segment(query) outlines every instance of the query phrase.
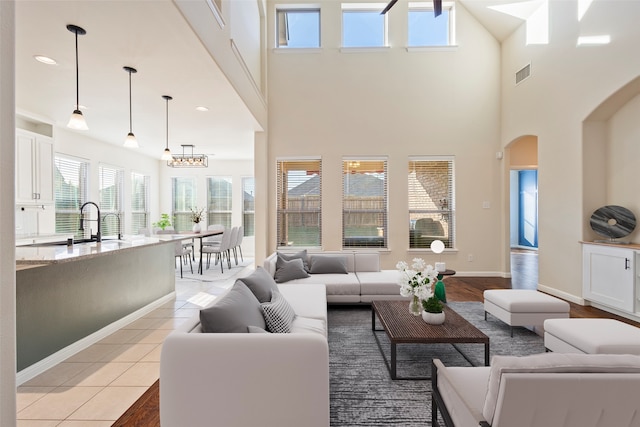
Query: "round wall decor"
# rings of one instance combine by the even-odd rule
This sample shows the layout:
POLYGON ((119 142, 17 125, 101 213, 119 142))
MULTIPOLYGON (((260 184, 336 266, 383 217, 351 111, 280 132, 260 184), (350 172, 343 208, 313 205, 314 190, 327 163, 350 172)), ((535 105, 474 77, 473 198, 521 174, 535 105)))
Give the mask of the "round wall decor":
POLYGON ((626 236, 633 232, 636 226, 636 217, 631 211, 621 206, 613 205, 607 205, 594 211, 590 219, 590 225, 594 232, 598 234, 612 239, 621 238, 626 236))

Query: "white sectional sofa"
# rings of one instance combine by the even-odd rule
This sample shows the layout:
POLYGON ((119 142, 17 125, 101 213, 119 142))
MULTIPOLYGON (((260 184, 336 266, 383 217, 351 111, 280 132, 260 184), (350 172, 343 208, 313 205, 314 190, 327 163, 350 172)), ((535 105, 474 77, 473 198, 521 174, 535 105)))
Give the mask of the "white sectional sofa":
POLYGON ((640 398, 640 356, 633 355, 545 353, 531 356, 494 356, 489 367, 445 367, 438 358, 432 361, 432 425, 435 425, 439 409, 447 427, 511 427, 515 426, 544 427, 555 426, 572 427, 627 426, 640 427, 640 398))
POLYGON ((375 299, 407 299, 399 295, 399 272, 395 270, 381 270, 379 252, 334 251, 308 252, 304 250, 299 252, 283 251, 272 253, 264 262, 264 269, 277 279, 278 263, 278 253, 289 257, 298 256, 304 259, 303 265, 307 266, 307 273, 305 277, 300 277, 284 282, 295 284, 324 284, 326 287, 328 303, 369 303, 375 299), (329 272, 314 273, 312 269, 318 257, 342 260, 345 267, 344 271, 338 273, 339 269, 330 269, 325 262, 320 270, 329 272))
MULTIPOLYGON (((160 417, 162 427, 188 427, 212 426, 239 427, 256 426, 277 427, 288 426, 329 427, 329 354, 327 338, 327 303, 325 286, 320 284, 305 286, 278 284, 277 289, 295 313, 290 333, 266 333, 253 321, 249 321, 249 326, 230 333, 204 333, 203 329, 208 321, 202 314, 224 307, 230 308, 233 317, 244 309, 233 305, 242 292, 233 292, 243 279, 239 279, 228 293, 219 297, 196 317, 183 324, 166 338, 162 348, 160 367, 160 417)), ((219 322, 220 327, 236 330, 237 326, 219 322)), ((259 268, 252 276, 266 273, 259 268)), ((252 308, 259 303, 257 299, 249 304, 252 308)))

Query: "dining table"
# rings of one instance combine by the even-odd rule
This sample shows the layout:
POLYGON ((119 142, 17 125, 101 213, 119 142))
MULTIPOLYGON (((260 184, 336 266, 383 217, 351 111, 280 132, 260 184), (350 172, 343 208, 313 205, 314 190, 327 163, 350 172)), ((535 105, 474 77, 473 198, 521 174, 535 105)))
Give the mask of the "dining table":
POLYGON ((180 236, 184 236, 186 238, 196 239, 197 238, 200 242, 199 247, 200 259, 199 257, 198 273, 202 275, 203 273, 203 259, 202 255, 203 241, 204 238, 223 234, 223 229, 218 229, 216 230, 203 230, 199 232, 180 232, 176 233, 173 237, 175 238, 180 236))

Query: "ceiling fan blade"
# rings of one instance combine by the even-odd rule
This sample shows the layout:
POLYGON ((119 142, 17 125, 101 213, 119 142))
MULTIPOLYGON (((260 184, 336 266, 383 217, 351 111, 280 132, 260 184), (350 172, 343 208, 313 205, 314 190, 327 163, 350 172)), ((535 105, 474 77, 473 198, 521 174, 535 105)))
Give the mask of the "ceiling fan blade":
POLYGON ((442 0, 433 0, 434 13, 434 17, 438 17, 442 12, 442 0))
POLYGON ((383 15, 387 13, 395 4, 398 0, 391 0, 383 10, 382 9, 381 15, 383 15))

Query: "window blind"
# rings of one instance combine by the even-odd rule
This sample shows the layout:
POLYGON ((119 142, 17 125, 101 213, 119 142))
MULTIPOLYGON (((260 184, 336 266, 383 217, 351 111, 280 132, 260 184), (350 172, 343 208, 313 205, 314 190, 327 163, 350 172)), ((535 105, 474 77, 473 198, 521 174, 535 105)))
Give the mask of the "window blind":
POLYGON ((60 156, 55 156, 54 161, 55 169, 54 174, 55 220, 55 229, 57 233, 73 233, 76 239, 82 238, 82 233, 79 229, 80 209, 82 205, 87 201, 88 177, 89 163, 81 160, 60 156))
POLYGON ((343 159, 343 248, 374 248, 387 247, 388 204, 387 189, 387 160, 369 160, 343 159))
POLYGON ((100 218, 101 222, 101 232, 102 236, 115 236, 124 229, 124 218, 122 217, 123 177, 124 173, 122 169, 105 165, 99 165, 99 187, 100 207, 102 218, 100 218))
POLYGON ((149 219, 150 215, 149 208, 149 193, 150 177, 136 172, 131 172, 131 232, 134 234, 139 234, 141 229, 145 228, 149 228, 149 219))
POLYGON ((173 226, 176 231, 191 231, 193 224, 191 220, 191 208, 196 209, 196 181, 195 177, 174 177, 172 180, 172 208, 173 226))
POLYGON ((321 159, 311 160, 283 160, 277 162, 277 237, 278 247, 292 246, 305 247, 321 247, 321 159))
POLYGON ((254 177, 242 177, 243 201, 243 220, 244 236, 255 236, 255 181, 254 177))
POLYGON ((232 177, 221 176, 219 177, 208 177, 207 181, 208 185, 207 199, 207 225, 222 225, 226 228, 232 228, 232 200, 233 196, 232 177))
POLYGON ((447 248, 454 248, 455 238, 454 157, 435 157, 429 158, 410 159, 408 165, 408 190, 410 241, 409 248, 429 248, 432 240, 442 240, 447 248))

